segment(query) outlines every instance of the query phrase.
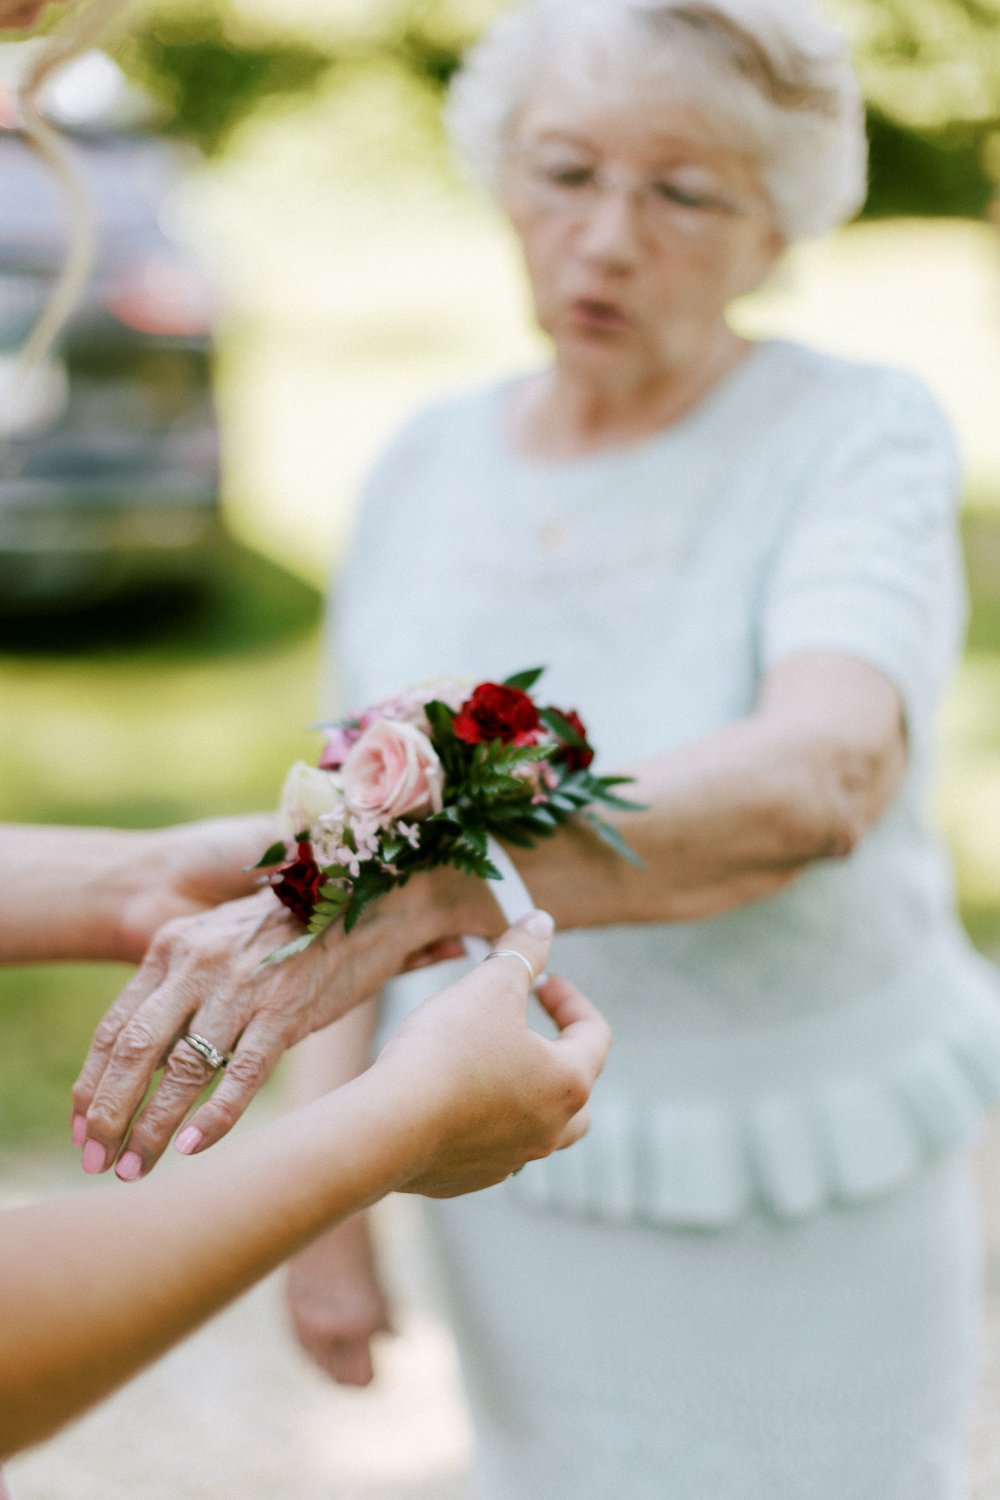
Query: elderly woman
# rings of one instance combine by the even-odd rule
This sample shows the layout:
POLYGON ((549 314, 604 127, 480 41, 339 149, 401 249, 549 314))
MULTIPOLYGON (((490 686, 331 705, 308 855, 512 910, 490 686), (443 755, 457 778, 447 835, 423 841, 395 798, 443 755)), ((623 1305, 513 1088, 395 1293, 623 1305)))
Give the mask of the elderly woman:
MULTIPOLYGON (((596 928, 562 938, 559 962, 606 1006, 617 1040, 587 1140, 564 1157, 529 1166, 515 1183, 433 1213, 477 1434, 486 1500, 870 1500, 955 1500, 967 1494, 964 1459, 980 1277, 968 1149, 984 1106, 1000 1089, 1000 1037, 994 980, 958 931, 949 874, 922 815, 934 709, 959 643, 963 609, 955 534, 956 462, 950 431, 931 397, 907 374, 837 360, 788 342, 746 343, 726 323, 731 300, 758 287, 788 242, 833 228, 862 203, 865 175, 864 116, 843 43, 803 0, 538 0, 495 24, 457 79, 449 119, 460 148, 496 194, 523 246, 537 317, 554 348, 548 367, 426 410, 405 428, 372 476, 339 609, 338 645, 352 703, 364 703, 435 669, 503 675, 532 660, 549 662, 556 701, 579 703, 611 764, 636 768, 652 822, 635 821, 648 875, 591 876, 598 857, 581 834, 517 859, 528 886, 570 926, 596 928)), ((343 1379, 367 1377, 363 1335, 386 1320, 357 1225, 308 1253, 292 1286, 304 1340, 343 1379)))
MULTIPOLYGON (((628 837, 647 865, 636 872, 576 827, 515 858, 533 896, 566 929, 558 962, 608 1009, 617 1041, 586 1141, 494 1190, 433 1212, 476 1424, 485 1500, 797 1500, 959 1500, 967 1494, 964 1458, 981 1274, 968 1152, 984 1108, 1000 1094, 1000 1026, 994 977, 960 935, 948 869, 923 817, 935 707, 960 641, 963 607, 955 528, 957 473, 951 433, 933 401, 914 379, 779 342, 747 344, 727 326, 728 304, 761 283, 787 244, 849 218, 864 197, 863 109, 842 41, 800 0, 537 0, 495 25, 457 80, 451 119, 460 146, 497 194, 523 244, 538 317, 554 348, 550 367, 433 408, 408 425, 373 474, 339 608, 338 643, 350 702, 360 705, 442 669, 481 677, 547 661, 554 700, 581 707, 609 765, 633 771, 646 812, 628 816, 628 837)), ((104 1025, 75 1095, 108 1166, 128 1133, 136 1176, 151 1169, 198 1087, 170 1064, 148 1107, 133 1120, 155 1061, 187 1029, 235 1052, 228 1074, 178 1140, 201 1151, 225 1133, 284 1046, 346 1011, 383 962, 355 962, 376 945, 402 956, 461 931, 495 936, 501 924, 486 888, 438 871, 414 880, 347 937, 337 931, 296 960, 301 992, 278 1007, 256 973, 261 896, 174 928, 104 1025)), ((386 1317, 357 1221, 306 1253, 292 1286, 304 1341, 341 1379, 367 1378, 367 1337, 386 1317)), ((347 1036, 341 1025, 328 1032, 343 1071, 347 1036)))

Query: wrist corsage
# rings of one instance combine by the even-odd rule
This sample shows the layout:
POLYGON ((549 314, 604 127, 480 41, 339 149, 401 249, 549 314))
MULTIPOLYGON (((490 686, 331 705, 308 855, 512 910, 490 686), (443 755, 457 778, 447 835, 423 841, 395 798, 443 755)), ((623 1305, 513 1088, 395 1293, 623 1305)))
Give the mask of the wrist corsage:
POLYGON ((487 880, 503 879, 490 853, 491 836, 525 848, 554 833, 571 818, 581 816, 619 855, 642 866, 619 832, 593 812, 595 803, 629 811, 640 808, 616 792, 630 777, 593 775, 594 752, 578 713, 539 705, 531 694, 544 668, 519 673, 501 684, 454 678, 433 679, 338 723, 318 726, 328 737, 317 768, 300 761, 289 772, 282 794, 282 812, 288 839, 269 848, 257 868, 280 866, 269 878, 276 897, 298 917, 307 930, 264 960, 274 963, 306 948, 339 919, 348 932, 371 902, 419 872, 447 865, 487 880))

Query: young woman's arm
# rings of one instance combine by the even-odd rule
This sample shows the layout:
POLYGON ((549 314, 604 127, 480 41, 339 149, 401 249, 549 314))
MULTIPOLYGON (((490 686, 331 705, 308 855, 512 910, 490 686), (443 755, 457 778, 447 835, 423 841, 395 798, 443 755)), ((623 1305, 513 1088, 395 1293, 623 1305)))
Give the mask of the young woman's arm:
POLYGON ((153 935, 163 924, 254 892, 260 875, 246 870, 277 835, 277 818, 269 814, 202 821, 154 831, 20 825, 0 825, 0 963, 27 963, 66 960, 116 960, 139 963, 153 935))
MULTIPOLYGON (((441 1196, 475 1190, 501 1180, 525 1161, 572 1143, 586 1128, 585 1103, 610 1044, 607 1028, 592 1006, 563 981, 551 980, 540 992, 560 1031, 554 1042, 543 1039, 525 1026, 529 973, 517 957, 488 961, 409 1016, 370 1070, 349 1085, 240 1142, 125 1194, 113 1190, 12 1210, 0 1215, 0 1459, 52 1432, 59 1424, 97 1400, 332 1223, 395 1189, 441 1196)), ((544 918, 533 927, 530 919, 505 934, 502 947, 522 952, 536 975, 547 957, 551 925, 544 918)))

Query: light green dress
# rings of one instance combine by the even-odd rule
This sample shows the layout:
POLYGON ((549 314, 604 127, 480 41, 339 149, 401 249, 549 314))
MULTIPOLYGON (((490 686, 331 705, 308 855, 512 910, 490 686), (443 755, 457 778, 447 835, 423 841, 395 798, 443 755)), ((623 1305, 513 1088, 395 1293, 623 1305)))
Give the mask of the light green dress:
MULTIPOLYGON (((645 442, 576 462, 542 463, 518 457, 505 436, 506 385, 434 407, 403 430, 372 477, 334 619, 343 692, 356 706, 439 671, 495 677, 547 662, 546 698, 583 714, 606 770, 694 740, 751 712, 767 667, 800 650, 841 650, 879 667, 905 700, 911 759, 905 786, 850 858, 815 865, 783 895, 708 922, 595 930, 562 936, 552 966, 576 979, 610 1017, 616 1040, 587 1139, 498 1189, 434 1213, 480 1440, 483 1494, 493 1500, 798 1500, 963 1500, 965 1420, 975 1363, 980 1258, 967 1156, 986 1107, 1000 1097, 1000 1012, 994 971, 969 948, 955 919, 951 874, 923 815, 935 709, 960 641, 965 609, 955 530, 957 467, 949 428, 928 393, 912 378, 778 342, 762 344, 684 420, 645 442)), ((428 980, 409 981, 409 1003, 428 980)))

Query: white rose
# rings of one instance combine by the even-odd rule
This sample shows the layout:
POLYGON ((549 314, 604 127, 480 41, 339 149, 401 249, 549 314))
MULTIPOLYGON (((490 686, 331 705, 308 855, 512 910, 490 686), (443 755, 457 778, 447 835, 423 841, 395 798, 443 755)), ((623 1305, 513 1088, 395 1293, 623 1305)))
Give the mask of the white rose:
POLYGON ((286 824, 287 836, 293 839, 300 833, 311 834, 321 819, 324 830, 328 835, 334 828, 343 826, 346 812, 342 778, 337 772, 327 771, 310 766, 303 761, 298 761, 289 770, 281 795, 281 812, 286 824))

